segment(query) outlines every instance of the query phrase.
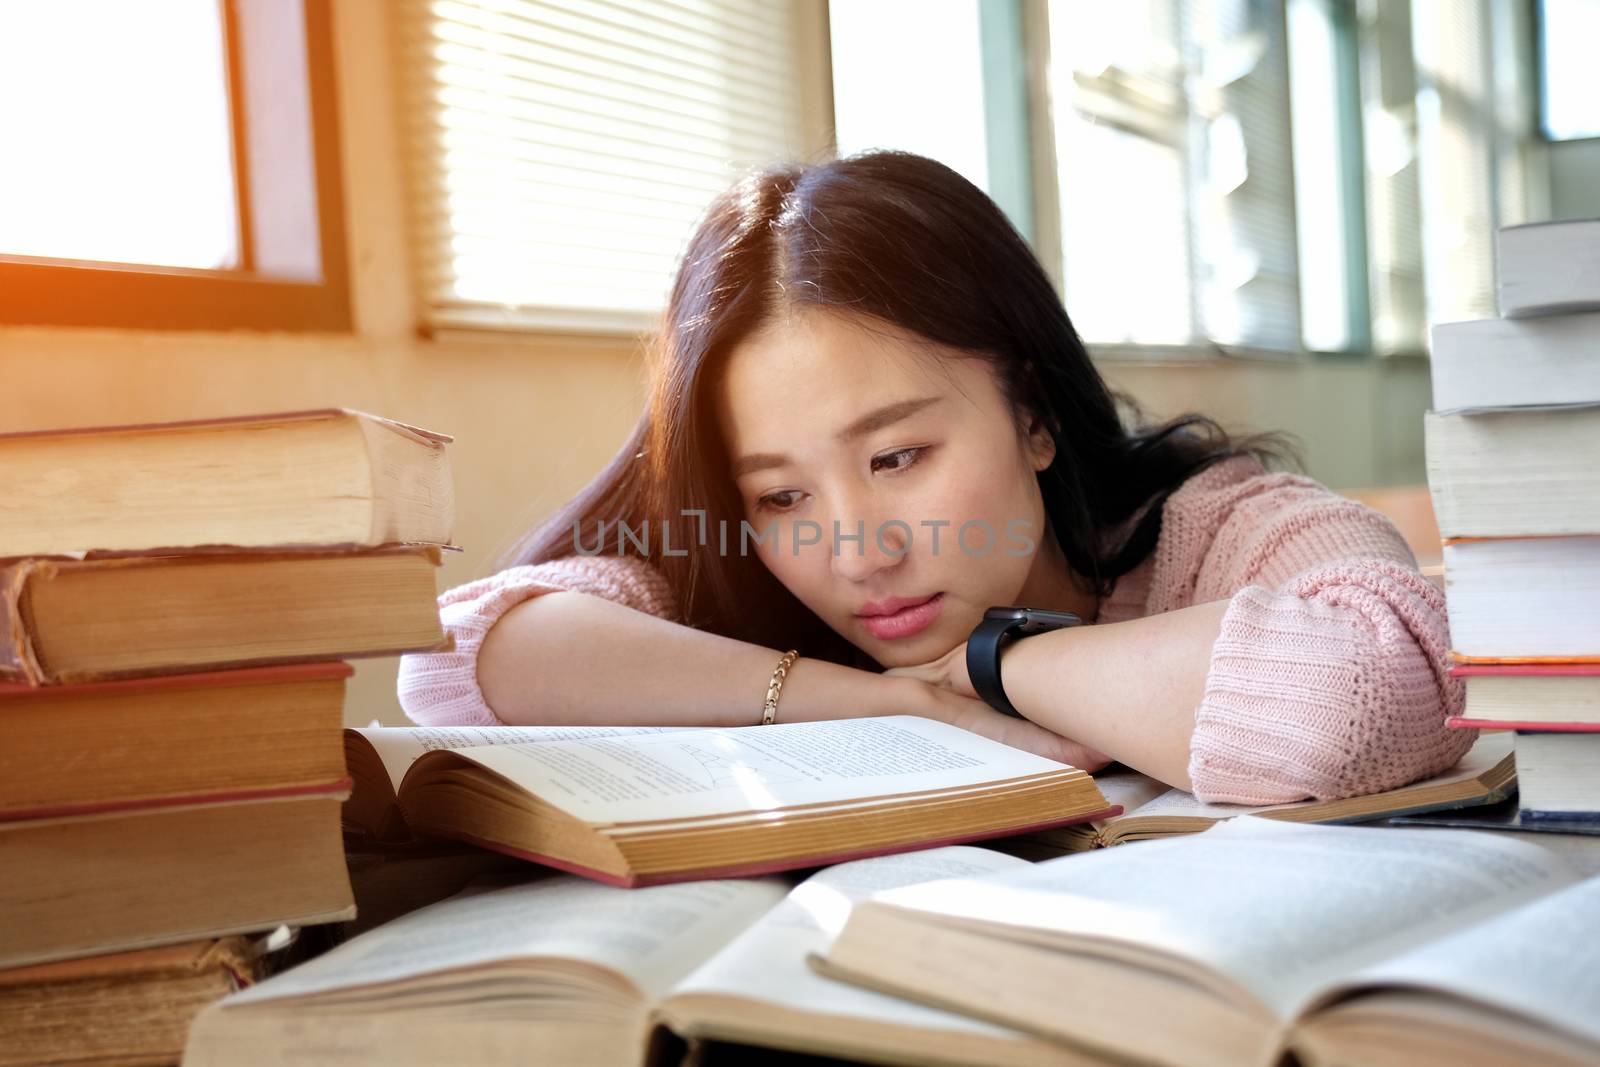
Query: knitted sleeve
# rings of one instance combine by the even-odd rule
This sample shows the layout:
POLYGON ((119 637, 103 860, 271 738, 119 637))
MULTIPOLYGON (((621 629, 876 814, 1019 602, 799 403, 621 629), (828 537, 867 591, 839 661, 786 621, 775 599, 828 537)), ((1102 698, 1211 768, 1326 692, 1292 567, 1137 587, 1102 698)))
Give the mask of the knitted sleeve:
POLYGON ((1390 789, 1440 772, 1455 764, 1476 739, 1476 731, 1449 730, 1445 718, 1461 712, 1463 688, 1448 672, 1449 635, 1443 594, 1419 573, 1410 550, 1387 518, 1300 475, 1264 473, 1254 460, 1228 460, 1186 484, 1169 500, 1157 553, 1154 595, 1170 599, 1151 611, 1228 598, 1196 720, 1189 769, 1196 796, 1205 801, 1260 804, 1361 795, 1390 789))
POLYGON ((452 650, 403 656, 399 670, 398 695, 402 708, 413 721, 423 725, 498 725, 502 722, 487 705, 477 681, 477 656, 486 635, 498 619, 515 605, 546 592, 565 590, 595 595, 662 618, 677 619, 677 610, 672 593, 660 571, 646 561, 632 557, 598 555, 590 557, 569 556, 536 565, 514 567, 450 590, 439 597, 442 623, 455 642, 452 650))

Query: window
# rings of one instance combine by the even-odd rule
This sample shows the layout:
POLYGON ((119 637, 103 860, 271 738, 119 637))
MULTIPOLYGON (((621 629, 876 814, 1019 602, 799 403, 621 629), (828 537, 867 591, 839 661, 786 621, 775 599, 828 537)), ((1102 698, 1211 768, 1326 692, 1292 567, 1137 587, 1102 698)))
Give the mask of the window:
POLYGON ((347 329, 349 318, 333 109, 329 17, 325 0, 290 3, 273 0, 168 0, 160 4, 124 4, 108 0, 0 0, 0 142, 6 145, 7 165, 0 169, 0 322, 167 328, 347 329))
POLYGON ((1285 33, 1282 5, 1251 0, 1131 0, 1111 6, 1087 0, 1061 0, 1049 5, 1050 73, 1066 306, 1090 345, 1216 345, 1238 348, 1297 350, 1301 345, 1289 134, 1285 33))
POLYGON ((215 0, 176 0, 162 5, 86 5, 80 1, 51 4, 10 4, 0 9, 10 31, 0 34, 0 101, 0 137, 10 159, 27 163, 0 168, 0 250, 8 254, 213 269, 237 268, 241 241, 234 184, 224 25, 215 0), (92 16, 96 32, 79 32, 92 16))
POLYGON ((1594 53, 1595 42, 1600 41, 1600 4, 1592 0, 1541 0, 1539 7, 1539 30, 1541 125, 1545 137, 1554 140, 1600 137, 1600 65, 1596 64, 1594 53))
POLYGON ((838 154, 845 155, 876 148, 902 149, 940 160, 986 191, 991 190, 984 110, 985 88, 980 47, 980 0, 832 0, 829 6, 831 60, 838 154))
POLYGON ((783 158, 804 158, 824 143, 823 7, 808 0, 750 4, 693 0, 404 0, 402 54, 410 89, 407 105, 416 119, 411 162, 419 275, 426 328, 638 331, 654 326, 684 245, 707 204, 745 169, 783 158))

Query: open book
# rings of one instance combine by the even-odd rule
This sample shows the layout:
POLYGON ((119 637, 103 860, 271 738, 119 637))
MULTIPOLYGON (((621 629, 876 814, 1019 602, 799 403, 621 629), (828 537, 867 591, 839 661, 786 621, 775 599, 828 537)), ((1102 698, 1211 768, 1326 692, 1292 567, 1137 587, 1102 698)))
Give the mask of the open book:
POLYGON ((858 905, 826 954, 812 959, 824 973, 1038 1034, 1083 1051, 1173 1067, 1277 1064, 1287 1048, 1307 1067, 1332 1064, 1407 1065, 1496 1063, 1593 1064, 1600 1056, 1600 1000, 1591 933, 1600 922, 1600 880, 1585 880, 1558 856, 1521 837, 1462 832, 1297 825, 1248 816, 1187 837, 1054 860, 1016 871, 891 890, 858 905))
POLYGON ((477 727, 372 727, 344 729, 345 762, 354 787, 344 808, 343 819, 347 831, 377 842, 399 842, 413 837, 400 809, 397 794, 407 771, 415 760, 427 752, 493 745, 523 744, 684 731, 690 728, 666 727, 595 727, 573 726, 533 727, 503 726, 477 727))
POLYGON ((381 775, 367 755, 356 757, 364 793, 346 820, 386 829, 384 786, 393 790, 406 825, 415 833, 460 839, 618 885, 739 876, 831 863, 878 853, 1006 836, 1118 814, 1084 771, 988 740, 958 727, 915 716, 889 716, 751 727, 701 729, 440 748, 414 756, 395 787, 393 775, 401 760, 410 738, 395 746, 369 732, 359 735, 385 767, 381 775))
POLYGON ((1511 733, 1484 734, 1455 766, 1431 778, 1381 793, 1326 801, 1306 801, 1264 806, 1203 803, 1184 790, 1170 789, 1140 805, 1125 804, 1126 814, 1106 819, 1097 832, 1096 844, 1103 846, 1204 831, 1219 821, 1252 814, 1289 822, 1322 823, 1358 822, 1398 815, 1497 803, 1511 794, 1517 784, 1511 733))
POLYGON ((682 1046, 729 1042, 896 1063, 1086 1067, 1096 1060, 1019 1032, 831 981, 808 970, 805 954, 824 949, 855 901, 876 890, 930 879, 979 876, 1025 867, 1025 862, 984 849, 961 846, 849 862, 817 873, 793 890, 779 878, 682 883, 627 891, 564 875, 458 896, 391 922, 208 1009, 192 1028, 184 1064, 195 1067, 325 1062, 332 1048, 354 1063, 521 1065, 536 1048, 543 1063, 626 1063, 673 1063, 682 1046))

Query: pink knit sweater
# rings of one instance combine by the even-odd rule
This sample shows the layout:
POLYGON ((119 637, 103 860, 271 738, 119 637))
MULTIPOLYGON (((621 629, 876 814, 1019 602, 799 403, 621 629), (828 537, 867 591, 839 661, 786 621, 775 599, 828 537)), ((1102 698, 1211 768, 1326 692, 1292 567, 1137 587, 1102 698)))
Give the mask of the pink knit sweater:
MULTIPOLYGON (((1182 485, 1165 504, 1161 534, 1152 556, 1116 583, 1094 622, 1119 622, 1221 599, 1228 600, 1197 716, 1188 766, 1196 795, 1204 801, 1255 804, 1361 795, 1398 786, 1451 767, 1475 740, 1475 732, 1446 729, 1445 718, 1461 711, 1464 689, 1447 674, 1448 632, 1443 595, 1418 573, 1412 553, 1387 518, 1300 475, 1267 472, 1253 459, 1240 457, 1217 464, 1182 485)), ((514 567, 441 595, 442 618, 455 640, 454 650, 405 656, 398 681, 401 704, 413 721, 434 725, 497 724, 476 681, 476 655, 488 631, 505 610, 552 589, 582 591, 678 622, 677 608, 663 576, 647 562, 622 556, 573 556, 534 566, 514 567)))

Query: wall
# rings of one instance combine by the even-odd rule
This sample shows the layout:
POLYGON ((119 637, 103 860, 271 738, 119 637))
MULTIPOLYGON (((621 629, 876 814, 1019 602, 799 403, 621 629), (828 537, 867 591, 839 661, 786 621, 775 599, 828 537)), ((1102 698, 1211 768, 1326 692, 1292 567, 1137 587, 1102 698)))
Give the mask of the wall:
MULTIPOLYGON (((636 339, 567 337, 426 341, 415 336, 404 227, 385 5, 381 0, 341 0, 335 6, 345 176, 357 327, 353 335, 155 332, 0 326, 0 429, 17 430, 132 422, 339 405, 367 410, 457 435, 452 454, 460 507, 457 540, 466 550, 448 557, 440 588, 479 577, 514 536, 577 490, 611 455, 633 424, 643 391, 636 339)), ((1302 438, 1311 473, 1338 487, 1421 481, 1420 413, 1427 404, 1426 366, 1417 361, 1345 362, 1324 360, 1306 364, 1110 364, 1106 373, 1157 413, 1202 409, 1239 428, 1294 428, 1302 438)), ((359 663, 347 707, 348 722, 404 722, 393 696, 393 660, 359 663)))
POLYGON ((1548 148, 1551 189, 1552 218, 1600 217, 1600 137, 1581 140, 1552 143, 1548 148))

